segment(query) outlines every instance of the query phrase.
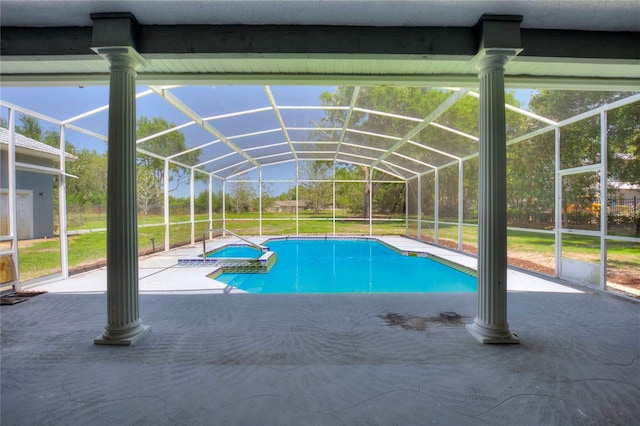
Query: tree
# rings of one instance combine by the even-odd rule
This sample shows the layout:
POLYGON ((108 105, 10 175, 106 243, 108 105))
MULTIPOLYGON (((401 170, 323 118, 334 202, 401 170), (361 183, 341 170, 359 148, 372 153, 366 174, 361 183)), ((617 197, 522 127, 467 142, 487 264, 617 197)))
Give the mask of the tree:
POLYGON ((137 204, 139 209, 143 211, 144 218, 147 218, 149 212, 153 207, 157 206, 163 194, 157 184, 156 177, 151 169, 147 167, 137 167, 137 204))
MULTIPOLYGON (((364 207, 362 184, 360 182, 348 183, 340 182, 336 184, 336 205, 340 208, 346 208, 350 214, 362 214, 364 207)), ((340 163, 336 165, 336 170, 335 174, 336 180, 342 181, 357 180, 363 180, 364 176, 362 167, 350 164, 340 163)))
MULTIPOLYGON (((357 105, 362 108, 419 118, 426 116, 453 94, 449 91, 414 87, 362 87, 359 92, 357 105)), ((416 126, 416 122, 384 115, 354 111, 350 117, 349 128, 401 138, 416 126)), ((477 145, 474 141, 434 127, 428 126, 412 138, 412 141, 429 146, 433 146, 456 155, 464 156, 477 151, 477 145)), ((389 202, 377 203, 381 211, 389 211, 400 202, 404 203, 405 192, 402 186, 394 184, 383 184, 374 181, 379 179, 386 180, 389 176, 376 169, 371 185, 368 181, 362 185, 362 214, 365 219, 369 216, 369 199, 376 196, 377 191, 385 187, 384 196, 389 202)), ((477 134, 477 101, 470 97, 463 97, 450 112, 438 118, 439 123, 467 133, 477 134)), ((381 137, 351 132, 345 134, 345 142, 367 146, 356 150, 355 154, 380 157, 380 152, 374 152, 366 147, 389 149, 393 143, 381 137)), ((425 163, 440 165, 451 161, 450 157, 406 143, 397 152, 425 163)), ((339 87, 334 93, 324 92, 321 96, 322 104, 328 106, 340 106, 349 105, 353 92, 353 87, 339 87)), ((345 110, 326 109, 322 122, 324 126, 342 128, 348 114, 345 110)), ((369 167, 360 166, 366 180, 369 176, 369 167)), ((324 136, 320 131, 319 136, 324 136)))
MULTIPOLYGON (((527 226, 527 222, 533 222, 536 227, 543 226, 552 226, 554 218, 553 210, 555 195, 555 160, 554 133, 550 132, 537 137, 511 145, 507 149, 507 186, 508 218, 511 223, 518 226, 527 226)), ((475 173, 477 177, 477 166, 475 173)))
POLYGON ((373 200, 373 209, 374 213, 383 214, 393 214, 405 212, 405 201, 406 193, 404 184, 384 183, 378 183, 379 186, 375 192, 373 200))
MULTIPOLYGON (((205 213, 209 211, 209 204, 208 198, 209 194, 208 190, 203 190, 195 197, 194 204, 196 213, 205 213)), ((220 191, 217 193, 211 192, 211 202, 212 212, 217 213, 221 212, 222 204, 222 192, 220 191)))
POLYGON ((106 153, 99 153, 94 150, 83 149, 78 153, 73 146, 68 146, 66 151, 78 156, 77 160, 66 162, 66 171, 70 174, 78 176, 78 179, 72 178, 65 179, 67 192, 67 202, 80 206, 80 217, 81 221, 85 206, 91 204, 105 205, 107 196, 107 157, 106 153))
POLYGON ((41 142, 53 147, 58 148, 60 147, 60 135, 58 131, 48 130, 43 133, 42 129, 36 118, 28 115, 20 114, 19 119, 22 125, 16 125, 15 131, 22 135, 41 142))
MULTIPOLYGON (((370 168, 365 166, 359 166, 362 170, 365 177, 366 182, 364 183, 363 196, 363 214, 362 212, 363 219, 367 219, 369 217, 371 209, 371 204, 370 200, 374 197, 378 189, 381 185, 381 183, 373 181, 372 176, 370 176, 370 168)), ((374 175, 380 176, 379 172, 375 170, 374 175)))
MULTIPOLYGON (((171 156, 187 150, 184 134, 178 131, 172 131, 149 140, 138 144, 138 147, 163 157, 171 156)), ((154 135, 175 127, 175 124, 168 122, 162 118, 156 117, 149 119, 143 116, 137 121, 137 139, 141 139, 148 136, 154 135)), ((164 190, 164 179, 165 167, 163 160, 150 156, 138 154, 138 167, 148 168, 153 174, 157 187, 164 190)), ((170 174, 169 179, 170 187, 165 189, 171 192, 177 189, 182 183, 187 182, 190 178, 190 170, 170 163, 169 168, 170 174)), ((197 149, 186 153, 175 158, 175 160, 187 165, 196 165, 202 150, 197 149)), ((204 177, 200 177, 197 179, 204 179, 204 177)))
POLYGON ((623 182, 628 182, 636 185, 640 185, 640 103, 635 103, 608 112, 608 141, 609 145, 608 158, 609 171, 612 178, 623 182))
MULTIPOLYGON (((272 183, 268 182, 262 182, 261 196, 262 200, 262 210, 264 211, 270 208, 274 205, 275 201, 275 197, 272 196, 273 191, 273 187, 272 183)), ((260 202, 257 197, 254 202, 260 202)), ((258 210, 258 205, 255 205, 254 208, 258 210)))
POLYGON ((211 195, 212 211, 218 213, 222 211, 223 200, 223 196, 222 191, 217 192, 219 193, 213 193, 212 191, 211 195))
POLYGON ((22 135, 35 140, 40 141, 42 140, 42 129, 36 118, 28 115, 20 114, 19 119, 22 125, 16 125, 15 128, 16 132, 22 135))
POLYGON ((256 191, 252 183, 247 181, 249 179, 247 175, 238 176, 236 181, 231 181, 229 187, 229 198, 228 209, 232 206, 238 215, 241 211, 249 211, 256 196, 256 191))
MULTIPOLYGON (((196 214, 207 213, 209 204, 208 203, 208 190, 202 190, 194 199, 194 208, 196 214)), ((214 196, 214 194, 211 195, 214 196)))
MULTIPOLYGON (((640 184, 640 167, 637 160, 640 153, 640 103, 635 103, 608 112, 608 172, 610 178, 634 184, 640 184)), ((623 98, 630 96, 630 92, 563 91, 541 90, 531 98, 530 106, 533 111, 546 117, 559 121, 623 98)), ((599 115, 561 128, 560 144, 560 168, 564 169, 591 164, 600 163, 600 128, 599 115)), ((574 209, 593 212, 592 207, 596 197, 596 191, 599 184, 599 175, 595 173, 580 173, 563 179, 563 209, 566 219, 569 210, 574 209)), ((523 161, 534 162, 540 157, 540 153, 530 152, 523 161)), ((528 175, 539 175, 544 173, 543 165, 539 164, 536 170, 528 175)), ((636 235, 640 235, 640 218, 636 218, 636 235)), ((553 149, 553 143, 548 143, 547 150, 553 149)), ((553 158, 549 153, 547 158, 553 158)))
POLYGON ((300 180, 307 181, 300 184, 300 198, 306 201, 308 206, 313 208, 315 215, 319 214, 320 210, 324 207, 332 203, 332 183, 327 180, 332 180, 332 163, 328 161, 308 161, 304 163, 300 169, 300 180))

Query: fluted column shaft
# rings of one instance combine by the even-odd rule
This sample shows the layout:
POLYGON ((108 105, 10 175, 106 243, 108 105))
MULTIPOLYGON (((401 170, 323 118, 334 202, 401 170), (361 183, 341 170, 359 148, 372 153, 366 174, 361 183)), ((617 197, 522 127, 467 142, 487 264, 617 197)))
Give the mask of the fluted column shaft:
POLYGON ((137 62, 127 49, 115 49, 101 53, 110 63, 109 127, 108 134, 107 220, 107 297, 108 321, 103 334, 95 340, 95 344, 130 345, 150 329, 143 325, 139 315, 138 284, 137 202, 136 197, 136 100, 135 95, 137 62))
POLYGON ((484 343, 517 343, 517 337, 510 332, 507 320, 507 235, 506 200, 506 137, 504 81, 504 66, 508 59, 505 55, 498 53, 486 55, 479 61, 480 93, 480 113, 479 170, 479 205, 478 222, 479 226, 478 247, 478 314, 473 323, 467 327, 473 336, 484 343))

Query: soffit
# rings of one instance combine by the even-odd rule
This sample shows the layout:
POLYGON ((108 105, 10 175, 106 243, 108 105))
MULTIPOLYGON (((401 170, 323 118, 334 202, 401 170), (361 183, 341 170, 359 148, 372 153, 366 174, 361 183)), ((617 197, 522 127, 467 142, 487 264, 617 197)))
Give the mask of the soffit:
MULTIPOLYGON (((338 59, 250 59, 150 59, 146 67, 138 71, 139 83, 182 84, 224 83, 229 84, 289 84, 293 83, 306 85, 322 83, 331 84, 355 83, 417 85, 433 85, 473 87, 477 86, 477 71, 469 61, 422 60, 338 59)), ((629 81, 611 82, 611 88, 615 89, 619 83, 633 89, 640 77, 640 63, 582 62, 571 60, 554 60, 517 58, 506 65, 505 76, 511 87, 531 87, 531 79, 539 77, 539 85, 543 86, 549 81, 561 82, 570 87, 581 82, 570 79, 579 78, 592 79, 595 86, 606 85, 609 78, 629 81)), ((97 56, 86 60, 65 60, 60 58, 15 61, 3 60, 0 64, 0 72, 4 77, 4 85, 60 85, 76 82, 80 84, 108 84, 108 62, 97 56)))

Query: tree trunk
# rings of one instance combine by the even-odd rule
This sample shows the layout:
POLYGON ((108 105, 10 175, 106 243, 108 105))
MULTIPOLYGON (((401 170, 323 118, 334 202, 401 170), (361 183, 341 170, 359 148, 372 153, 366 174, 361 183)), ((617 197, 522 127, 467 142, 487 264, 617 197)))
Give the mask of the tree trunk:
POLYGON ((363 215, 363 219, 365 220, 368 218, 369 214, 370 207, 369 198, 369 194, 370 188, 369 183, 365 183, 365 185, 363 193, 364 200, 363 215))

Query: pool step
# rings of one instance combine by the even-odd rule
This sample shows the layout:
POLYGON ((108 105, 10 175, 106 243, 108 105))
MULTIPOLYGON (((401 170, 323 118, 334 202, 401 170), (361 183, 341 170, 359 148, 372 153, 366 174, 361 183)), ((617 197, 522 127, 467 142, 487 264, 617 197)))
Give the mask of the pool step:
POLYGON ((277 252, 269 251, 264 253, 258 258, 207 258, 204 263, 202 258, 178 259, 178 267, 200 267, 204 266, 217 268, 211 274, 230 273, 267 273, 277 261, 277 252))

